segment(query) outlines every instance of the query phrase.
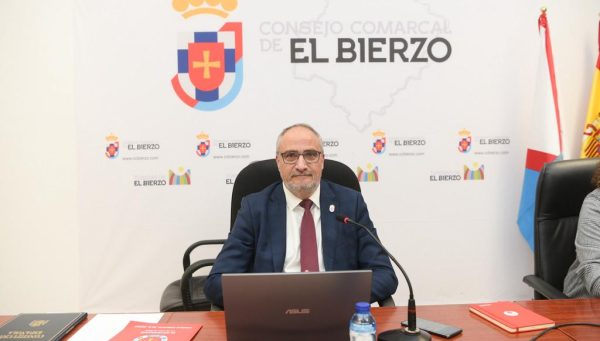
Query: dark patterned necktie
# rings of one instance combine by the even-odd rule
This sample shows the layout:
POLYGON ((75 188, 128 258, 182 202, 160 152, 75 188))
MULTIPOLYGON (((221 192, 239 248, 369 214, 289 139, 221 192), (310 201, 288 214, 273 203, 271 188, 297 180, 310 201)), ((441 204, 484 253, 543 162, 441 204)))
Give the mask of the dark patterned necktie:
POLYGON ((304 199, 299 205, 305 209, 301 223, 300 237, 301 241, 300 247, 301 263, 301 272, 319 272, 317 247, 315 227, 314 219, 310 210, 313 202, 309 199, 304 199))

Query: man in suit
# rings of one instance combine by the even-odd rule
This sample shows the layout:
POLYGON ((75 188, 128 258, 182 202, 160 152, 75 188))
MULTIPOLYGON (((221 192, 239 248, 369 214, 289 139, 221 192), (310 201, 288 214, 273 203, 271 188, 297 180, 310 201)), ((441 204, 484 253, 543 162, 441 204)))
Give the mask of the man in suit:
POLYGON ((321 179, 324 163, 324 159, 321 136, 307 124, 297 124, 284 129, 278 137, 276 147, 276 161, 282 181, 271 185, 259 192, 251 194, 243 198, 233 227, 205 283, 204 292, 214 305, 223 306, 221 273, 322 271, 372 269, 372 281, 371 302, 383 300, 395 292, 398 282, 388 257, 363 229, 342 224, 336 220, 336 214, 342 214, 369 227, 375 232, 366 205, 360 192, 321 179))

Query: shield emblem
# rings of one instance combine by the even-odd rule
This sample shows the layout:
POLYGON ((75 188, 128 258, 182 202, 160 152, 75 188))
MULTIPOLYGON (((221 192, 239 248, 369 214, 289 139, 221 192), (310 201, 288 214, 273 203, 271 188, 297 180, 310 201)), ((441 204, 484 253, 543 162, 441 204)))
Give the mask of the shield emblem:
POLYGON ((188 67, 190 80, 195 87, 203 91, 212 91, 220 86, 224 78, 224 68, 225 64, 224 55, 223 43, 190 43, 188 49, 188 67))
POLYGON ((241 22, 225 23, 218 32, 197 32, 181 34, 177 56, 178 66, 178 72, 171 81, 173 88, 180 99, 186 104, 198 110, 205 111, 219 110, 232 102, 240 91, 243 79, 243 68, 242 29, 241 22))
POLYGON ((117 141, 113 143, 110 143, 106 148, 105 154, 109 159, 113 159, 119 156, 119 142, 117 141))
POLYGON ((201 157, 205 157, 209 155, 210 149, 210 140, 205 140, 207 141, 201 141, 197 146, 196 150, 196 154, 201 157))
POLYGON ((471 147, 471 138, 469 135, 468 137, 462 138, 461 139, 458 144, 458 150, 462 153, 466 153, 470 151, 471 147))
POLYGON ((376 154, 380 154, 384 152, 385 150, 386 142, 386 138, 384 137, 382 138, 378 138, 373 144, 372 151, 376 154))

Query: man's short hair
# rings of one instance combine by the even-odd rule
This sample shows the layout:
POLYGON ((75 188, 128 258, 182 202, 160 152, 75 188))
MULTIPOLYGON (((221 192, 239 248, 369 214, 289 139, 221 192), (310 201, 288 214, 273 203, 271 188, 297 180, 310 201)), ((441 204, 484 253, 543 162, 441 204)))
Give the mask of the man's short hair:
POLYGON ((298 123, 285 128, 284 128, 278 136, 276 143, 276 155, 279 151, 279 148, 281 139, 288 131, 294 128, 300 127, 305 128, 311 131, 318 138, 320 147, 322 149, 319 151, 323 152, 323 144, 322 139, 320 135, 313 127, 308 124, 304 123, 298 123))

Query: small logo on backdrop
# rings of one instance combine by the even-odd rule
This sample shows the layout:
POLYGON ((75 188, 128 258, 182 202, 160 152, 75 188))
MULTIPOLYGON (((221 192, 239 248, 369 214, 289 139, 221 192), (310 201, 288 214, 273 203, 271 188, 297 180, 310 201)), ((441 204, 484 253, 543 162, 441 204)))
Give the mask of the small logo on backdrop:
POLYGON ((508 155, 510 152, 511 142, 511 138, 508 136, 479 136, 474 138, 474 143, 478 143, 477 148, 474 154, 479 155, 508 155))
POLYGON ((427 147, 427 141, 425 137, 421 136, 394 136, 390 137, 388 146, 389 146, 387 153, 390 157, 413 157, 426 155, 425 154, 427 147))
POLYGON ((41 327, 45 325, 50 321, 48 320, 32 320, 29 324, 29 326, 34 328, 37 327, 41 327))
POLYGON ((207 1, 199 0, 173 0, 172 5, 175 10, 181 13, 182 17, 186 19, 199 14, 206 14, 213 15, 225 18, 234 10, 236 9, 238 4, 237 0, 211 0, 207 1))
POLYGON ((361 166, 357 167, 357 177, 360 183, 361 182, 378 182, 379 180, 379 170, 378 166, 373 166, 373 165, 369 163, 366 170, 364 170, 360 167, 361 166))
POLYGON ((458 132, 460 139, 458 145, 458 151, 462 153, 468 153, 471 149, 471 145, 472 141, 471 132, 465 129, 462 129, 462 130, 458 132))
POLYGON ((169 170, 168 175, 169 181, 169 185, 191 185, 191 171, 192 170, 188 169, 184 171, 184 167, 179 167, 178 170, 178 174, 177 174, 171 170, 169 170))
POLYGON ((464 175, 463 179, 466 180, 484 180, 484 165, 479 166, 478 163, 473 163, 473 168, 470 168, 466 165, 464 165, 464 175))
POLYGON ((105 137, 108 144, 105 149, 105 156, 110 159, 114 159, 118 157, 119 153, 119 140, 117 136, 112 133, 105 137))
POLYGON ((136 187, 156 187, 165 186, 167 185, 167 181, 165 180, 163 176, 142 176, 140 177, 136 177, 133 181, 133 185, 136 187))
POLYGON ((372 151, 376 154, 381 154, 385 151, 386 145, 386 137, 384 132, 380 130, 378 130, 372 133, 372 134, 375 139, 372 146, 372 151))
POLYGON ((246 159, 250 158, 250 153, 252 149, 252 142, 248 140, 237 139, 235 140, 215 140, 212 145, 213 151, 213 159, 246 159))
POLYGON ((199 142, 196 147, 196 154, 200 157, 206 157, 209 155, 210 151, 210 142, 209 135, 205 133, 201 133, 195 136, 199 140, 199 142))
POLYGON ((180 33, 177 53, 178 73, 172 78, 171 82, 174 90, 180 99, 189 106, 201 111, 213 111, 221 109, 231 103, 237 96, 241 88, 243 80, 243 69, 242 24, 238 22, 225 23, 218 31, 180 33))
POLYGON ((440 183, 445 182, 450 182, 459 181, 463 180, 463 176, 458 172, 454 171, 435 171, 430 174, 429 178, 430 182, 436 182, 440 183))
POLYGON ((124 161, 140 161, 157 160, 159 159, 160 145, 159 141, 147 140, 134 141, 128 140, 122 141, 123 148, 121 149, 121 144, 119 140, 119 137, 112 133, 105 137, 105 139, 108 143, 105 148, 105 156, 110 159, 114 159, 119 158, 124 161), (121 151, 125 152, 122 155, 121 151))
POLYGON ((155 140, 130 140, 128 141, 123 141, 123 145, 125 153, 121 158, 122 160, 127 161, 143 161, 158 160, 160 155, 161 145, 159 141, 155 140))

